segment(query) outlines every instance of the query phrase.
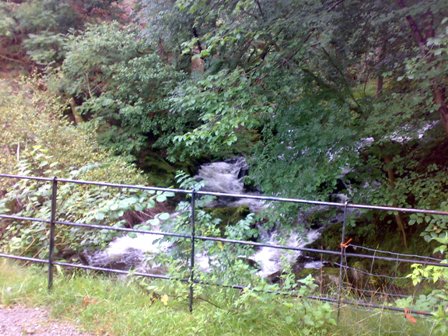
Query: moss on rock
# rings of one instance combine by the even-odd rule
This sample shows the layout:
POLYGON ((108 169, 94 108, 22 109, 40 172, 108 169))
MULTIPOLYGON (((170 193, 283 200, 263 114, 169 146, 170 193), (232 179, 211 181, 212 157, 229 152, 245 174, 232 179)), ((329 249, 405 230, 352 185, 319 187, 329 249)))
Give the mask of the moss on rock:
POLYGON ((213 217, 221 219, 222 223, 225 225, 234 224, 240 220, 246 217, 250 212, 248 206, 241 206, 237 207, 222 207, 214 208, 210 210, 210 213, 213 217))

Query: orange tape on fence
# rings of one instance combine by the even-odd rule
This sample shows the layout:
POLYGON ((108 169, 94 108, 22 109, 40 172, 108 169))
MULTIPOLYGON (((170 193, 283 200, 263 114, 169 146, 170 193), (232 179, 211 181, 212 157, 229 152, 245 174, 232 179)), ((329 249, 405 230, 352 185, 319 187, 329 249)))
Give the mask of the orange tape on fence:
POLYGON ((404 311, 404 316, 410 323, 415 324, 417 323, 417 321, 411 314, 409 309, 407 308, 405 308, 404 311))
POLYGON ((350 243, 352 240, 352 238, 348 239, 345 243, 341 243, 340 246, 342 248, 347 248, 350 244, 350 243))

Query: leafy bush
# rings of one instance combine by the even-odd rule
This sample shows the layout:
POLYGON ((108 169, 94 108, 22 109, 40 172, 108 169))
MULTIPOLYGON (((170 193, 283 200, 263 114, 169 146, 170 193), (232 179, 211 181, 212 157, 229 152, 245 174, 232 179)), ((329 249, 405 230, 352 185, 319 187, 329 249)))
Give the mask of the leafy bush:
POLYGON ((32 1, 24 1, 15 11, 15 16, 19 24, 17 30, 21 32, 30 33, 35 33, 43 31, 50 31, 59 33, 65 33, 71 28, 75 29, 81 26, 81 19, 77 12, 70 5, 69 1, 47 0, 34 0, 32 1))
MULTIPOLYGON (((0 163, 0 169, 5 172, 52 177, 55 176, 79 179, 137 184, 145 184, 145 178, 132 164, 99 147, 92 130, 80 127, 76 128, 62 117, 63 107, 58 101, 46 93, 36 90, 31 86, 21 86, 30 90, 27 96, 19 94, 13 97, 2 95, 3 99, 1 106, 5 113, 0 114, 0 125, 5 131, 0 144, 7 154, 0 163), (34 123, 27 122, 31 117, 34 123)), ((58 199, 58 218, 62 220, 109 225, 125 225, 124 216, 127 212, 141 212, 156 205, 156 203, 165 201, 169 194, 160 195, 148 192, 125 190, 114 192, 109 189, 65 184, 59 186, 58 199)), ((50 212, 51 185, 33 181, 21 180, 12 185, 12 180, 2 179, 2 192, 5 196, 0 200, 1 211, 11 214, 48 219, 50 212)), ((43 257, 46 253, 47 236, 48 226, 43 223, 32 223, 17 221, 7 221, 2 241, 3 247, 18 253, 43 257)), ((57 249, 78 249, 103 245, 114 236, 110 233, 98 232, 92 234, 85 230, 59 226, 56 238, 57 249)))
MULTIPOLYGON (((448 267, 432 266, 425 266, 418 264, 412 265, 413 271, 409 276, 412 280, 414 286, 415 286, 423 282, 429 282, 433 288, 429 294, 425 295, 420 295, 413 303, 411 298, 400 300, 399 303, 402 307, 407 308, 411 306, 417 309, 433 312, 433 321, 432 332, 436 335, 444 335, 448 333, 448 309, 447 305, 448 299, 448 267)), ((445 254, 445 260, 442 261, 443 265, 448 263, 448 234, 445 233, 444 237, 439 237, 433 238, 441 244, 433 253, 440 253, 445 254)))
POLYGON ((102 92, 103 88, 107 85, 113 74, 111 67, 115 64, 129 61, 137 56, 144 51, 145 47, 143 43, 138 40, 136 31, 130 27, 122 28, 117 22, 94 25, 88 25, 85 31, 80 34, 72 34, 67 37, 66 50, 66 56, 62 65, 61 69, 63 77, 63 87, 64 91, 71 95, 89 98, 93 97, 102 92))
POLYGON ((7 38, 11 38, 13 35, 15 25, 15 21, 8 4, 2 3, 0 5, 0 38, 4 37, 7 38))
POLYGON ((106 67, 110 77, 106 86, 102 88, 100 95, 91 97, 85 101, 81 108, 83 113, 99 123, 99 141, 111 148, 114 152, 127 155, 131 154, 136 156, 148 147, 148 141, 154 142, 160 146, 167 145, 166 138, 170 138, 172 133, 183 126, 183 120, 178 118, 174 119, 168 108, 166 97, 173 88, 178 80, 183 77, 182 73, 175 71, 173 67, 163 64, 158 56, 154 54, 149 54, 121 61, 109 66, 102 63, 101 67, 106 67))
POLYGON ((170 150, 177 155, 171 155, 172 160, 178 160, 189 156, 198 157, 210 154, 221 157, 250 150, 251 141, 257 138, 253 131, 260 125, 260 120, 272 112, 272 108, 264 97, 260 93, 258 89, 241 68, 233 71, 222 71, 216 74, 210 75, 198 81, 190 80, 180 85, 174 92, 170 99, 171 109, 178 118, 188 119, 196 118, 199 122, 189 124, 195 128, 176 136, 172 139, 176 148, 170 150))
POLYGON ((64 37, 60 34, 56 34, 48 32, 43 32, 38 34, 29 34, 27 39, 23 43, 28 55, 30 56, 33 61, 40 65, 48 65, 61 62, 64 57, 63 47, 64 41, 64 37))
MULTIPOLYGON (((156 206, 156 202, 163 202, 173 194, 127 189, 116 191, 110 188, 90 187, 67 183, 59 185, 57 199, 57 220, 102 225, 123 227, 128 225, 125 219, 125 214, 129 212, 142 212, 156 206)), ((21 216, 48 219, 51 212, 51 184, 34 181, 20 180, 11 187, 0 202, 0 209, 7 213, 21 216)), ((93 177, 109 174, 120 173, 119 162, 115 159, 105 160, 101 163, 90 163, 84 166, 68 171, 61 171, 58 163, 42 148, 36 147, 30 153, 20 160, 18 173, 24 175, 57 176, 66 176, 73 179, 89 180, 93 177)), ((47 257, 48 249, 48 225, 44 223, 14 221, 9 222, 3 235, 6 249, 16 254, 23 254, 37 256, 43 258, 47 257)), ((73 250, 78 251, 94 248, 103 248, 117 234, 111 231, 91 231, 81 228, 58 225, 55 238, 56 252, 64 250, 73 250)), ((131 166, 125 168, 128 172, 132 170, 131 166)))
POLYGON ((168 110, 167 95, 184 76, 182 72, 177 71, 171 66, 163 63, 159 57, 139 38, 137 28, 133 26, 122 27, 117 22, 89 25, 83 33, 69 35, 65 46, 66 54, 60 73, 52 78, 52 85, 80 101, 81 106, 80 110, 87 119, 98 125, 99 142, 112 148, 115 153, 138 156, 140 152, 155 143, 166 147, 173 131, 185 124, 180 118, 173 119, 168 110))
MULTIPOLYGON (((64 116, 65 106, 57 98, 37 88, 41 80, 29 78, 29 85, 20 84, 17 92, 13 94, 9 88, 0 87, 0 124, 3 130, 0 143, 5 155, 0 157, 0 169, 5 172, 16 172, 16 165, 24 153, 33 149, 33 146, 38 146, 46 150, 59 165, 60 171, 67 172, 72 167, 80 167, 88 163, 101 162, 111 155, 108 151, 100 148, 95 139, 94 129, 85 125, 73 127, 64 116)), ((136 170, 130 169, 127 174, 119 177, 110 174, 109 178, 113 180, 120 179, 129 181, 133 179, 137 181, 142 180, 142 176, 134 177, 136 170)), ((122 175, 125 171, 123 167, 124 163, 116 166, 120 167, 122 175)), ((104 174, 103 179, 108 176, 104 174)))

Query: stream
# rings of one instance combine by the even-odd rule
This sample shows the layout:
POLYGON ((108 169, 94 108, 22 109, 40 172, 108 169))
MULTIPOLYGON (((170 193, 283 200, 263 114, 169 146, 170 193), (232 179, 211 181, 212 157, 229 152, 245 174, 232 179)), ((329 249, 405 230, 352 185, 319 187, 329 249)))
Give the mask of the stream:
MULTIPOLYGON (((90 254, 87 259, 90 265, 101 267, 124 269, 133 269, 144 272, 159 273, 165 272, 162 266, 153 261, 158 254, 166 252, 175 247, 170 242, 164 241, 162 235, 138 234, 133 238, 128 235, 121 236, 112 241, 105 250, 90 254)), ((204 186, 201 190, 235 194, 243 194, 260 195, 256 193, 246 191, 243 180, 249 168, 244 158, 238 157, 229 160, 204 164, 199 169, 195 179, 203 181, 204 186)), ((262 247, 257 249, 253 255, 247 258, 258 267, 258 275, 264 278, 268 278, 281 273, 284 260, 292 265, 296 264, 302 252, 296 251, 290 251, 266 247, 262 247)), ((261 224, 257 224, 259 235, 258 241, 262 243, 285 245, 296 247, 304 247, 318 239, 321 232, 321 228, 306 231, 299 227, 295 230, 278 228, 273 230, 265 230, 261 224)), ((232 207, 247 206, 253 214, 270 205, 260 200, 252 199, 237 199, 229 197, 220 197, 208 205, 208 207, 232 207)), ((195 255, 195 262, 200 271, 206 272, 209 270, 209 256, 204 253, 195 255)), ((322 262, 311 260, 299 266, 303 268, 322 268, 322 262)), ((153 227, 154 231, 160 230, 160 227, 153 227)))

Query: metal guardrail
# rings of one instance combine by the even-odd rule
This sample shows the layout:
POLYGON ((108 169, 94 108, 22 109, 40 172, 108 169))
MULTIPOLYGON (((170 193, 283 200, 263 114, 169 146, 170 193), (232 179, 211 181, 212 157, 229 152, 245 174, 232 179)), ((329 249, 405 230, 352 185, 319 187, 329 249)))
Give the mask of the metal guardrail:
MULTIPOLYGON (((48 260, 0 253, 0 257, 36 263, 48 264, 48 289, 51 290, 53 286, 53 271, 55 265, 76 268, 121 274, 129 274, 129 271, 56 261, 54 259, 54 244, 55 232, 57 225, 62 225, 92 229, 139 233, 181 238, 190 240, 189 277, 185 279, 174 278, 166 275, 154 274, 139 272, 132 272, 133 275, 151 278, 180 281, 189 284, 189 292, 188 303, 190 312, 193 312, 194 292, 194 285, 199 284, 232 288, 242 290, 245 286, 238 285, 228 285, 204 282, 195 278, 194 270, 195 264, 195 242, 200 240, 278 249, 313 253, 321 255, 340 256, 337 298, 308 295, 308 299, 328 302, 336 304, 339 316, 341 304, 353 305, 376 309, 381 309, 402 312, 406 311, 402 308, 391 306, 381 305, 360 301, 351 301, 342 299, 343 270, 348 267, 344 264, 344 259, 348 257, 365 259, 378 260, 444 267, 448 265, 431 257, 406 254, 398 254, 394 252, 370 249, 366 247, 365 249, 385 254, 389 253, 395 255, 395 257, 346 252, 345 236, 347 223, 347 209, 358 209, 435 215, 448 216, 448 212, 444 211, 357 204, 347 202, 343 203, 317 201, 301 199, 266 196, 262 196, 191 190, 101 182, 77 180, 53 177, 54 178, 5 174, 0 174, 0 178, 32 180, 36 181, 51 182, 52 186, 51 199, 51 213, 49 219, 0 214, 0 218, 47 223, 50 227, 48 260), (342 209, 343 215, 340 250, 331 250, 263 243, 215 237, 196 235, 195 218, 195 203, 198 195, 207 195, 223 197, 254 199, 260 200, 332 207, 342 209), (68 183, 106 187, 168 192, 190 195, 190 234, 123 228, 58 220, 56 215, 57 211, 57 192, 59 183, 68 183)), ((405 312, 426 316, 432 315, 432 312, 410 310, 405 312)), ((294 295, 293 292, 279 292, 276 294, 287 295, 294 295)))

